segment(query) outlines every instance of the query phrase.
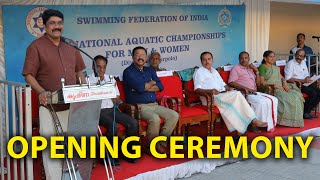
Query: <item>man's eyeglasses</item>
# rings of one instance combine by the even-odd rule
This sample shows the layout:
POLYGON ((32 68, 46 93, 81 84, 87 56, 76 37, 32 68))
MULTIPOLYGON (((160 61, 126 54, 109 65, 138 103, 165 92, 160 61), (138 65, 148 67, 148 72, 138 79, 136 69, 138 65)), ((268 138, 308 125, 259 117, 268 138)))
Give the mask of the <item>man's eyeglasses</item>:
POLYGON ((144 54, 134 54, 134 57, 146 57, 148 55, 144 54))
POLYGON ((48 25, 52 27, 57 26, 63 26, 63 22, 61 21, 57 22, 53 21, 49 21, 51 22, 48 22, 48 25))
POLYGON ((296 57, 305 58, 305 55, 301 55, 297 54, 299 55, 295 55, 296 57))

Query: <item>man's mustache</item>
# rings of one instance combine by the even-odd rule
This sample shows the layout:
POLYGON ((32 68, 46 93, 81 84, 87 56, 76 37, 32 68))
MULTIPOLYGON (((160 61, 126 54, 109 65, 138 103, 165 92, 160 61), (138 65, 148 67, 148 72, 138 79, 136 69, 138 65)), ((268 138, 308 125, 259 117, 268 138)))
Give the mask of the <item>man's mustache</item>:
POLYGON ((53 29, 52 32, 59 31, 61 32, 61 29, 57 28, 55 29, 53 29))
POLYGON ((138 61, 144 61, 144 59, 139 58, 138 61))

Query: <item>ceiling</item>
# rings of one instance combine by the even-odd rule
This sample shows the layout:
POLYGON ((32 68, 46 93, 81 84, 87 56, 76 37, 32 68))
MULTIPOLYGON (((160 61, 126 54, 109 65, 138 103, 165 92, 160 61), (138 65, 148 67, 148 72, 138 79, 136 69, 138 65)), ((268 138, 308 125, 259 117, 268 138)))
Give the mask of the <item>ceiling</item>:
POLYGON ((316 4, 320 5, 320 0, 270 0, 273 2, 282 2, 295 3, 310 4, 316 4))
MULTIPOLYGON (((320 4, 320 0, 269 0, 272 2, 281 2, 294 3, 311 4, 320 4)), ((211 1, 209 0, 165 0, 163 1, 169 4, 176 4, 189 3, 202 2, 211 1)), ((238 0, 241 2, 246 1, 244 0, 238 0)), ((218 0, 216 1, 221 2, 222 2, 224 1, 218 0)), ((215 0, 210 0, 213 1, 215 0)))

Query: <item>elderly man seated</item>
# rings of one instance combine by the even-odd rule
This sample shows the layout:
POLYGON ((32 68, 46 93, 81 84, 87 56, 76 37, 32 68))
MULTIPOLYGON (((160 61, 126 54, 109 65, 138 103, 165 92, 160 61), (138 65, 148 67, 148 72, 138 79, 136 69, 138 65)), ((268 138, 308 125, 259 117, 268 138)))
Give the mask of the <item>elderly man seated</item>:
POLYGON ((318 116, 314 115, 309 112, 316 107, 320 100, 320 89, 312 85, 307 86, 303 85, 304 83, 308 83, 311 82, 308 69, 305 62, 304 61, 305 55, 305 51, 302 49, 298 49, 295 54, 295 55, 294 59, 288 62, 285 67, 285 79, 289 82, 298 82, 302 84, 302 85, 301 88, 301 92, 308 94, 308 97, 305 101, 304 106, 304 113, 303 118, 306 119, 318 118, 318 116))
MULTIPOLYGON (((213 61, 213 55, 209 52, 203 52, 200 57, 202 65, 194 74, 194 88, 197 93, 208 93, 213 94, 214 98, 214 105, 218 108, 223 119, 230 133, 236 129, 239 135, 245 133, 249 124, 250 124, 254 127, 266 127, 267 123, 256 120, 256 115, 244 97, 239 91, 235 91, 230 87, 224 83, 218 72, 212 67, 213 61), (228 90, 228 92, 224 91, 228 90)), ((202 103, 204 104, 207 102, 202 99, 202 103)))
POLYGON ((267 129, 269 131, 273 131, 276 125, 277 121, 277 112, 278 100, 276 97, 263 93, 257 92, 257 85, 260 86, 260 78, 258 69, 254 65, 249 63, 250 60, 248 52, 243 51, 239 55, 239 64, 235 65, 231 71, 228 82, 230 86, 240 90, 243 90, 247 96, 247 100, 256 114, 258 119, 268 124, 267 129))
POLYGON ((161 58, 160 53, 156 52, 152 52, 149 58, 149 61, 150 67, 156 71, 166 71, 166 69, 164 68, 160 68, 159 66, 161 62, 161 58))

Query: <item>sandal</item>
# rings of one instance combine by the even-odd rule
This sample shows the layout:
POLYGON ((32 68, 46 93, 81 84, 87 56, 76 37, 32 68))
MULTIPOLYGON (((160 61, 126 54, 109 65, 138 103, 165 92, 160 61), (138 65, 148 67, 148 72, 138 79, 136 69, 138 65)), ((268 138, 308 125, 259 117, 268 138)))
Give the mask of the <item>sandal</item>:
POLYGON ((256 133, 260 133, 261 131, 259 128, 251 125, 248 126, 248 131, 256 133))

